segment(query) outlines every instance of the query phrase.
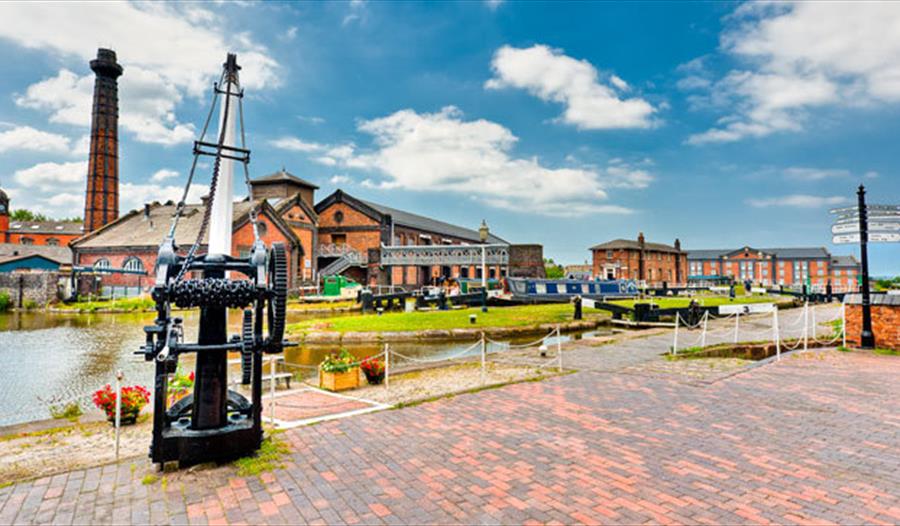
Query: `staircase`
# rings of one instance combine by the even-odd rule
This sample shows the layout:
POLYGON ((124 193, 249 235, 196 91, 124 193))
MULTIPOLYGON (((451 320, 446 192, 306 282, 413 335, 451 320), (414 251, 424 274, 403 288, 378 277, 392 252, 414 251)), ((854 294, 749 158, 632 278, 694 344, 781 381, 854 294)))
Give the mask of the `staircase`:
POLYGON ((319 275, 324 276, 334 276, 340 274, 349 268, 355 266, 360 266, 365 263, 364 259, 360 253, 353 251, 343 254, 325 267, 319 270, 319 275))

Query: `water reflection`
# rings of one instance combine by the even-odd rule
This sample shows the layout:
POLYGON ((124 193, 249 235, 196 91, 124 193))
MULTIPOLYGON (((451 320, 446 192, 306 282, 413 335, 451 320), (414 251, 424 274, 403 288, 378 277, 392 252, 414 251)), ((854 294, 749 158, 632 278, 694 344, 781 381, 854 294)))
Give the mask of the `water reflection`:
MULTIPOLYGON (((89 405, 91 392, 112 381, 117 370, 124 371, 127 384, 152 385, 153 365, 134 354, 144 342, 143 326, 153 322, 153 313, 117 314, 64 314, 36 313, 0 313, 0 389, 0 425, 10 424, 48 418, 47 402, 78 398, 84 408, 89 405)), ((408 356, 434 358, 456 355, 473 342, 405 342, 391 344, 393 349, 408 356)), ((299 346, 286 349, 285 362, 316 366, 329 353, 339 350, 338 345, 299 346)), ((360 358, 380 353, 384 347, 376 341, 368 344, 345 346, 351 353, 360 358)), ((179 314, 185 321, 187 341, 196 341, 197 311, 186 311, 179 314)), ((229 316, 230 333, 238 332, 241 314, 236 311, 229 316)), ((289 315, 291 322, 322 315, 295 312, 289 315)), ((193 355, 180 358, 186 369, 193 368, 193 355)), ((533 336, 512 341, 518 343, 533 340, 533 336)), ((563 342, 580 335, 562 335, 563 342)), ((551 346, 555 341, 547 340, 551 346)))

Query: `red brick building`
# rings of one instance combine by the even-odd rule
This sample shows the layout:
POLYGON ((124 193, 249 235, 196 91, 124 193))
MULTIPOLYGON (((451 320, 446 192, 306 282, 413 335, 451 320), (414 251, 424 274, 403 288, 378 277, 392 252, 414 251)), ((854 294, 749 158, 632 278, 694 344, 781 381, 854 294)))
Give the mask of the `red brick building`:
MULTIPOLYGON (((365 283, 372 281, 366 268, 369 250, 378 249, 383 245, 405 246, 477 244, 481 243, 478 231, 458 226, 353 197, 338 189, 315 206, 318 217, 318 252, 321 269, 339 257, 349 253, 354 254, 355 265, 344 272, 360 282, 365 283)), ((390 267, 387 283, 394 285, 415 287, 430 283, 437 277, 481 278, 481 266, 432 266, 402 266, 390 267)), ((506 269, 497 266, 488 268, 488 278, 498 278, 505 274, 506 269)), ((486 242, 490 244, 509 244, 504 240, 491 234, 486 242)))
POLYGON ((687 275, 687 253, 681 250, 680 242, 677 238, 673 245, 649 242, 645 240, 644 234, 640 232, 636 240, 617 239, 591 247, 593 259, 592 273, 595 278, 604 279, 625 279, 645 282, 649 286, 660 286, 664 283, 670 286, 685 284, 687 275))
POLYGON ((823 247, 773 248, 754 248, 745 246, 739 249, 727 250, 693 250, 688 252, 689 276, 692 281, 712 280, 716 278, 726 278, 741 282, 746 281, 765 286, 801 286, 806 283, 814 290, 824 290, 830 281, 835 292, 858 290, 859 263, 851 256, 833 256, 823 247))
MULTIPOLYGON (((74 265, 102 269, 107 268, 146 272, 142 275, 124 274, 110 274, 102 275, 103 286, 134 287, 145 288, 154 278, 153 274, 159 244, 168 233, 176 204, 169 202, 165 204, 154 203, 145 205, 144 209, 132 211, 109 224, 73 242, 74 265)), ((265 199, 254 202, 257 209, 260 238, 266 243, 280 242, 285 244, 288 256, 289 286, 296 287, 297 265, 304 255, 299 239, 271 205, 265 199)), ((232 255, 247 257, 252 246, 253 234, 249 216, 251 205, 249 199, 234 203, 233 222, 232 255)), ((206 204, 186 205, 175 233, 176 245, 185 251, 192 245, 200 228, 206 204)), ((207 240, 203 239, 198 253, 206 253, 207 240)))
POLYGON ((21 245, 67 246, 69 242, 83 235, 83 227, 80 222, 60 221, 15 221, 10 219, 10 199, 4 191, 0 188, 0 243, 7 243, 21 245))

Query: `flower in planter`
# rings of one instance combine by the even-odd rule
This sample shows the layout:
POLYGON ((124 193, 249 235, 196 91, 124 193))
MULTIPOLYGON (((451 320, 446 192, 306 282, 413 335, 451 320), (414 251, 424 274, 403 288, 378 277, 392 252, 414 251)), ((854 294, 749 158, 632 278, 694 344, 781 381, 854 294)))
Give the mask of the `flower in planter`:
POLYGON ((193 388, 195 379, 195 374, 193 370, 187 375, 183 374, 181 367, 179 366, 174 375, 170 380, 168 384, 168 405, 171 405, 179 400, 191 392, 193 388))
MULTIPOLYGON (((136 421, 138 415, 143 408, 149 402, 150 394, 148 390, 140 385, 121 387, 121 393, 122 397, 121 404, 121 422, 128 424, 136 421)), ((116 393, 109 383, 105 387, 95 392, 93 398, 94 404, 105 412, 109 421, 114 422, 116 413, 116 393)))
POLYGON ((360 366, 364 373, 369 383, 375 385, 382 383, 385 376, 385 364, 379 357, 368 357, 361 361, 360 366))
POLYGON ((321 370, 325 372, 336 373, 341 373, 349 371, 352 367, 356 366, 356 358, 345 349, 341 349, 339 353, 331 353, 324 359, 320 365, 321 370))

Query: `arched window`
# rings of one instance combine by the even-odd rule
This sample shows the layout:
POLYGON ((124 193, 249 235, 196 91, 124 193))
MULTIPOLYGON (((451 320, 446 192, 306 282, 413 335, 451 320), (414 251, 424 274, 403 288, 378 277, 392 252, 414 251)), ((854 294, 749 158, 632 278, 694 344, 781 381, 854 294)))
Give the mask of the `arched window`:
POLYGON ((145 268, 142 262, 139 258, 133 256, 128 258, 125 262, 123 266, 124 270, 130 271, 145 272, 145 268))
POLYGON ((32 245, 34 244, 34 240, 32 238, 28 237, 21 237, 20 240, 20 244, 23 245, 32 245))
POLYGON ((94 263, 93 266, 94 269, 107 269, 111 267, 110 261, 106 258, 101 258, 94 263))
POLYGON ((59 246, 59 240, 56 238, 51 238, 53 237, 46 239, 46 245, 51 246, 59 246))

